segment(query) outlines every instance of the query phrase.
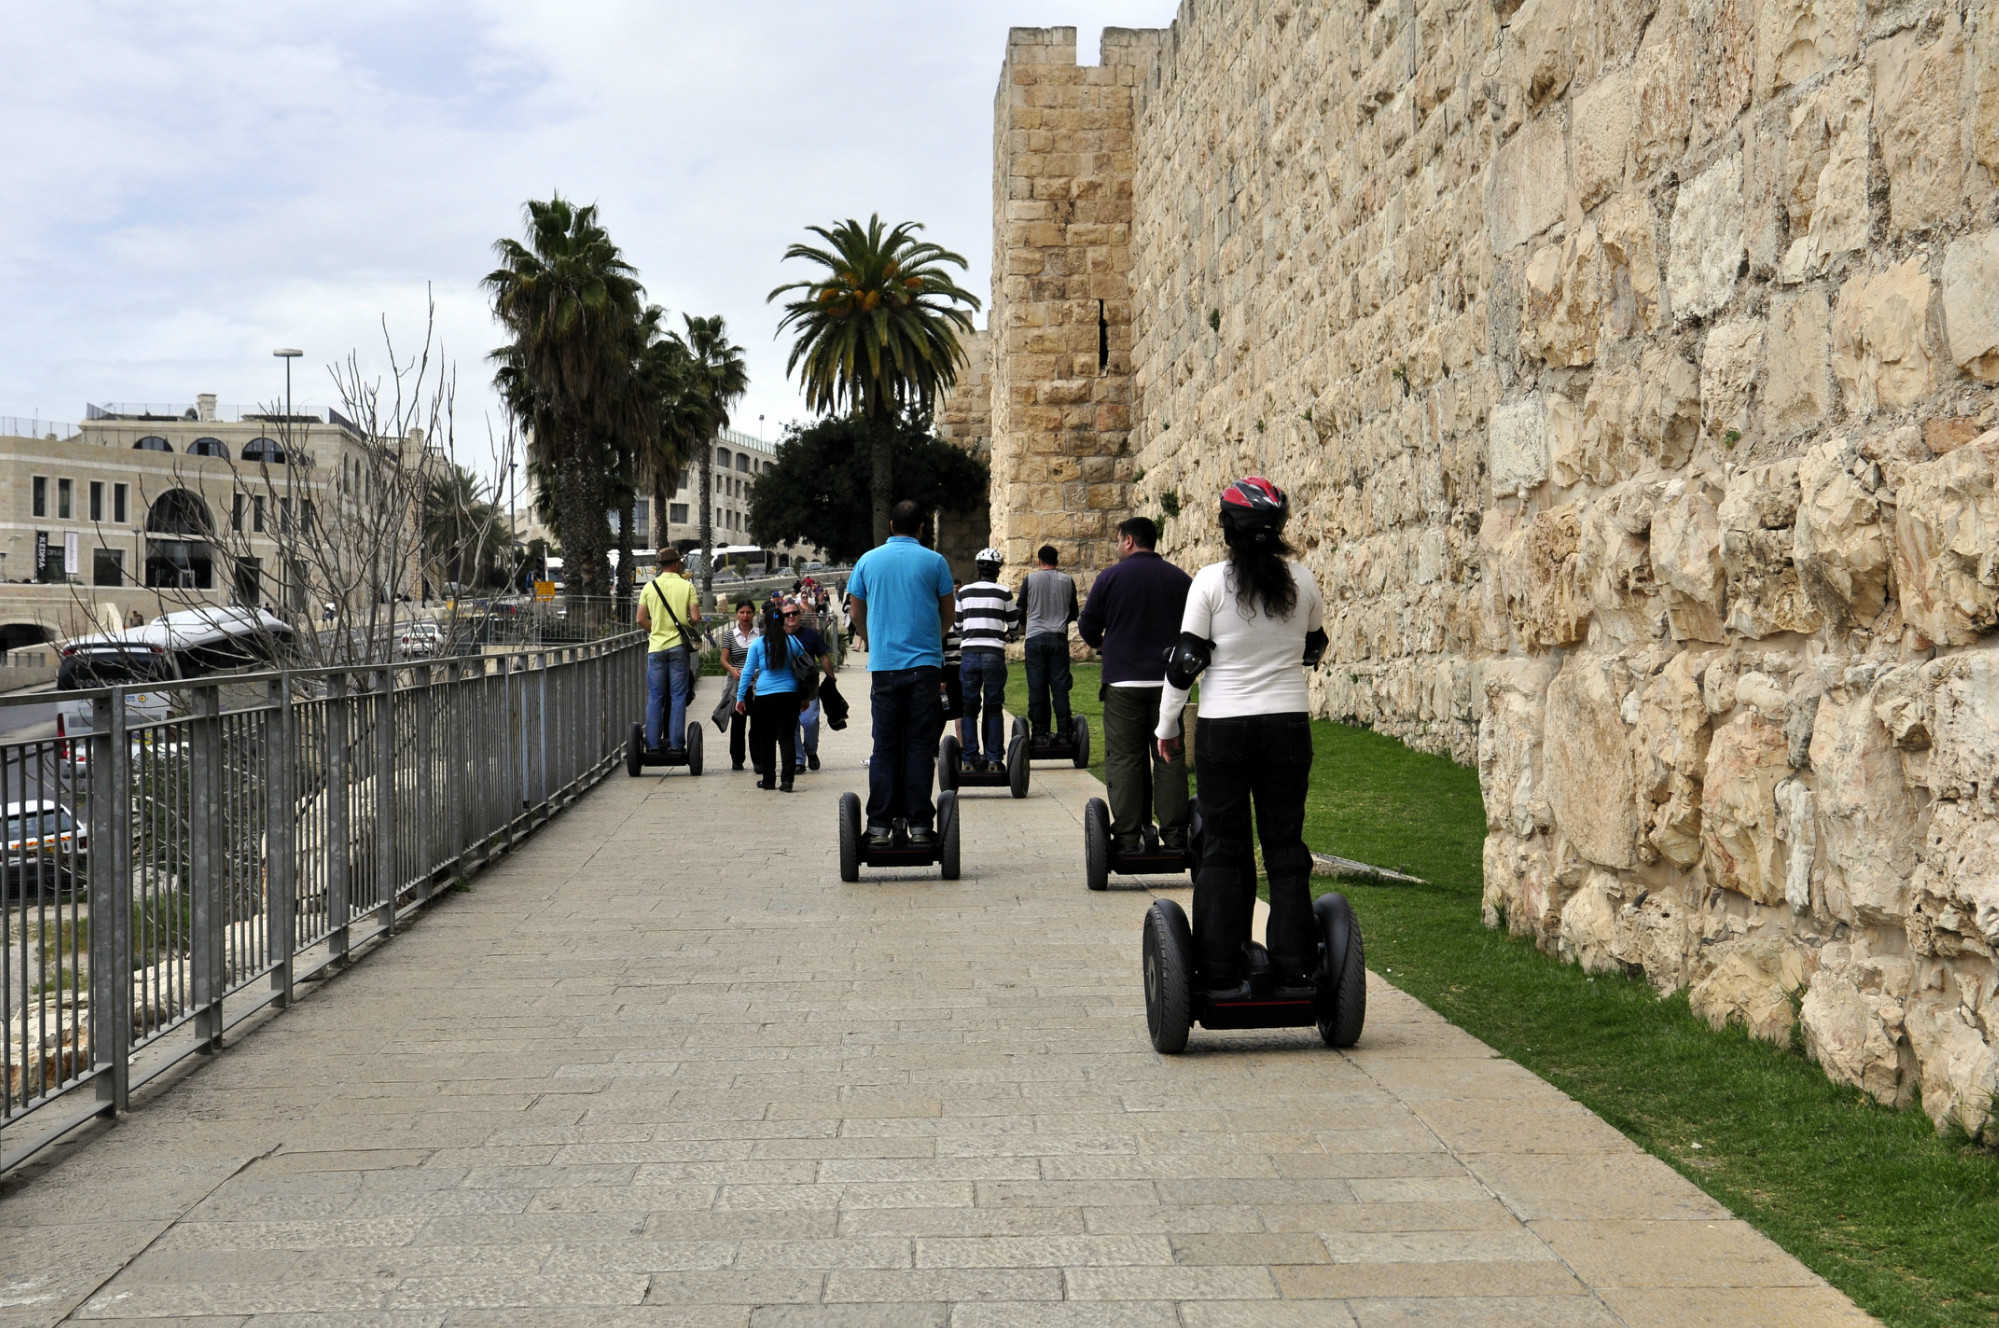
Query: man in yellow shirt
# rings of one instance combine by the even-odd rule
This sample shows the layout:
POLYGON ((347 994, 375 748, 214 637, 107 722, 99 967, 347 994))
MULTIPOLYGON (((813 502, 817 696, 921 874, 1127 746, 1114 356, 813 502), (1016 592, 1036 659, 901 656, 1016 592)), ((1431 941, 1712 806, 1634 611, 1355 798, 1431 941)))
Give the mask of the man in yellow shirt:
POLYGON ((655 753, 664 745, 676 753, 684 750, 686 715, 694 693, 695 644, 687 635, 701 620, 697 590, 681 573, 682 553, 671 545, 659 552, 659 574, 640 594, 636 623, 649 631, 647 683, 646 743, 655 753))

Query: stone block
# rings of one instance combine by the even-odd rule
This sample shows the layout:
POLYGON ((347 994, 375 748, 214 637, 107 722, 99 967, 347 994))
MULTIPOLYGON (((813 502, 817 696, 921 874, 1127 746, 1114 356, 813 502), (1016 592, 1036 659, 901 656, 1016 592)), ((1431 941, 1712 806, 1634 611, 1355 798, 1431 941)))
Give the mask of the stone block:
POLYGON ((1728 302, 1746 253, 1741 154, 1725 155, 1681 188, 1671 219, 1666 291, 1674 319, 1681 321, 1710 316, 1728 302))
POLYGON ((1712 967, 1689 990, 1690 1009, 1718 1032, 1732 1024, 1742 1026, 1753 1038, 1788 1047, 1797 1021, 1795 1001, 1816 968, 1816 956, 1806 948, 1778 936, 1754 935, 1723 941, 1702 957, 1712 967))
POLYGON ((1972 152, 1974 159, 1986 169, 1990 178, 1999 179, 1999 0, 1984 0, 1972 41, 1971 69, 1972 73, 1972 152))
POLYGON ((1716 513, 1722 530, 1722 552, 1727 573, 1729 630, 1754 638, 1781 632, 1812 632, 1819 624, 1819 615, 1803 591, 1793 559, 1794 524, 1799 500, 1799 461, 1794 459, 1740 469, 1732 476, 1716 513))
POLYGON ((1726 597, 1726 572, 1716 500, 1698 480, 1674 480, 1655 508, 1650 534, 1650 549, 1654 575, 1664 594, 1674 639, 1716 642, 1723 640, 1726 597))
POLYGON ((1689 93, 1693 111, 1695 146, 1722 137, 1732 128, 1741 112, 1748 106, 1753 86, 1756 0, 1686 0, 1687 29, 1692 40, 1692 63, 1689 93))
POLYGON ((1759 318, 1748 318, 1717 325, 1707 334, 1701 365, 1701 399, 1703 431, 1709 440, 1730 448, 1735 445, 1725 438, 1733 430, 1738 440, 1751 432, 1750 404, 1752 392, 1763 363, 1764 322, 1759 318))
POLYGON ((1845 628, 1872 623, 1885 606, 1892 555, 1891 534, 1872 483, 1878 488, 1878 469, 1860 457, 1856 449, 1844 439, 1835 439, 1810 450, 1799 461, 1800 500, 1796 515, 1793 557, 1802 587, 1822 618, 1845 628))
POLYGON ((1941 272, 1941 300, 1950 359, 1964 372, 1983 382, 1999 382, 1999 227, 1954 240, 1947 250, 1941 272))
POLYGON ((1520 348, 1523 354, 1554 366, 1573 367, 1590 364, 1596 356, 1605 262, 1594 223, 1587 223, 1563 242, 1538 249, 1523 269, 1520 348))
POLYGON ((1758 21, 1756 95, 1764 100, 1789 87, 1803 82, 1827 65, 1850 56, 1856 50, 1859 28, 1857 0, 1762 0, 1758 21))
POLYGON ((1685 25, 1669 25, 1664 36, 1646 41, 1633 62, 1632 71, 1638 102, 1631 161, 1637 178, 1654 176, 1660 169, 1676 160, 1686 151, 1692 122, 1690 40, 1685 25))
POLYGON ((1905 1022, 1910 1044, 1919 1068, 1923 1108, 1940 1130, 1955 1122, 1974 1139, 1990 1140, 1999 1134, 1999 1120, 1994 1119, 1995 1102, 1999 1102, 1999 1052, 1956 1000, 1918 999, 1908 1006, 1905 1022))
POLYGON ((1930 640, 1945 645, 1966 645, 1999 624, 1999 493, 1995 493, 1995 469, 1999 469, 1999 430, 1994 430, 1934 461, 1895 469, 1898 506, 1894 547, 1895 577, 1904 620, 1930 640))
MULTIPOLYGON (((1991 650, 1972 650, 1931 661, 1921 669, 1921 702, 1931 739, 1931 752, 1927 777, 1930 790, 1939 799, 1979 805, 1988 816, 1999 810, 1999 657, 1991 650)), ((1992 940, 1999 944, 1999 913, 1993 914, 1992 940)), ((1999 875, 1990 878, 1992 888, 1999 892, 1999 875)))
POLYGON ((1551 226, 1563 217, 1567 188, 1567 140, 1558 116, 1548 115, 1526 122, 1499 150, 1494 159, 1488 209, 1488 223, 1492 253, 1502 254, 1551 226))
POLYGON ((1908 789, 1892 737, 1875 712, 1871 694, 1848 700, 1821 699, 1810 745, 1810 760, 1816 779, 1817 842, 1825 876, 1823 887, 1827 910, 1850 925, 1884 925, 1900 928, 1910 909, 1910 883, 1919 861, 1921 800, 1908 789))
POLYGON ((1548 687, 1543 752, 1547 798, 1555 822, 1582 857, 1605 868, 1628 869, 1636 865, 1634 845, 1638 830, 1631 736, 1621 716, 1622 695, 1608 659, 1590 653, 1571 654, 1548 687))
POLYGON ((1702 827, 1703 863, 1708 882, 1763 904, 1785 903, 1786 859, 1782 837, 1784 822, 1776 797, 1777 784, 1789 776, 1788 743, 1780 727, 1746 709, 1714 733, 1702 786, 1702 827))
POLYGON ((1794 284, 1823 273, 1833 260, 1867 247, 1871 225, 1869 177, 1870 153, 1871 85, 1867 72, 1862 69, 1833 82, 1798 103, 1790 113, 1790 137, 1786 148, 1782 198, 1791 215, 1792 241, 1777 269, 1776 278, 1780 284, 1794 284))
POLYGON ((1643 194, 1620 194, 1601 207, 1596 222, 1603 251, 1605 288, 1602 319, 1604 335, 1620 339, 1658 328, 1660 320, 1660 274, 1656 249, 1655 218, 1651 205, 1643 194))
POLYGON ((1589 604, 1578 583, 1580 525, 1574 507, 1539 513, 1518 527, 1502 544, 1497 564, 1504 603, 1518 642, 1527 648, 1568 646, 1582 639, 1589 617, 1589 604))
POLYGON ((1478 729, 1478 771, 1489 828, 1527 839, 1550 824, 1550 814, 1541 778, 1542 750, 1546 692, 1556 664, 1546 656, 1491 660, 1482 671, 1483 706, 1478 729))
POLYGON ((1834 397, 1830 366, 1830 306, 1824 287, 1815 285, 1802 290, 1774 292, 1770 302, 1761 420, 1764 432, 1773 437, 1785 438, 1815 427, 1829 415, 1834 397))
POLYGON ((1571 108, 1571 160, 1575 192, 1580 207, 1586 212, 1621 188, 1637 127, 1638 99, 1633 72, 1625 68, 1606 75, 1573 100, 1571 108))
POLYGON ((1899 233, 1935 225, 1952 219, 1963 206, 1964 168, 1960 131, 1965 62, 1963 44, 1953 16, 1938 39, 1921 45, 1916 32, 1905 32, 1874 48, 1872 59, 1879 124, 1876 133, 1889 184, 1890 230, 1899 233))
POLYGON ((1850 965, 1835 966, 1823 958, 1799 1009, 1806 1054, 1834 1080, 1863 1090, 1885 1105, 1906 1107, 1912 1095, 1912 1086, 1902 1064, 1903 1010, 1901 1000, 1878 987, 1863 992, 1850 965))
POLYGON ((1490 414, 1488 428, 1488 476, 1495 496, 1523 495, 1547 481, 1550 461, 1548 409, 1546 399, 1539 393, 1511 402, 1495 405, 1490 414))
POLYGON ((1832 341, 1833 372, 1841 387, 1846 408, 1858 416, 1880 409, 1897 410, 1913 404, 1934 390, 1936 352, 1928 326, 1932 283, 1919 258, 1909 258, 1874 276, 1856 275, 1842 286, 1833 320, 1832 341))
POLYGON ((1572 31, 1577 19, 1577 0, 1526 0, 1505 29, 1510 81, 1527 112, 1561 96, 1570 83, 1574 66, 1572 31))

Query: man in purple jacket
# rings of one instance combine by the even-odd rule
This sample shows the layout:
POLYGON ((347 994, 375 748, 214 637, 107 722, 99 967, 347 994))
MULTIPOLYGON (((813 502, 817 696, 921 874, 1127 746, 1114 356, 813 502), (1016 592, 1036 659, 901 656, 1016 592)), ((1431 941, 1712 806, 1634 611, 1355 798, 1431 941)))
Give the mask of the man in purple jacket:
POLYGON ((1152 735, 1158 719, 1166 650, 1177 641, 1192 578, 1155 552, 1158 530, 1150 519, 1135 516, 1117 526, 1119 561, 1098 575, 1077 623, 1084 642, 1102 653, 1104 760, 1113 836, 1121 853, 1140 852, 1148 804, 1156 814, 1162 847, 1175 851, 1185 846, 1189 814, 1188 776, 1184 748, 1176 748, 1171 762, 1161 758, 1152 735))

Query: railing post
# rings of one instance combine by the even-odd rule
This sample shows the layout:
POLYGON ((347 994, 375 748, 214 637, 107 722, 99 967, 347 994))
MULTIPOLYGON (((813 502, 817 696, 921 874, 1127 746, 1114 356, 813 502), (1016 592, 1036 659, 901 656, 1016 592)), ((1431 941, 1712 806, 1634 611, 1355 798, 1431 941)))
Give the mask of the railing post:
POLYGON ((380 894, 381 926, 384 933, 393 934, 396 922, 397 888, 395 814, 395 766, 394 731, 395 669, 385 666, 377 672, 374 832, 378 889, 380 894))
POLYGON ((414 811, 415 865, 419 899, 427 901, 432 897, 436 864, 433 801, 435 782, 433 733, 435 669, 431 664, 418 665, 419 684, 412 693, 416 769, 413 780, 414 811))
POLYGON ((131 759, 126 732, 124 689, 114 687, 109 696, 93 701, 93 732, 90 740, 92 797, 91 892, 91 1043, 93 1064, 109 1073, 98 1081, 98 1098, 113 1112, 129 1107, 129 1059, 132 1029, 132 891, 131 759))
POLYGON ((447 666, 445 700, 445 744, 446 818, 449 829, 446 844, 455 878, 464 876, 467 841, 465 784, 470 772, 465 756, 467 749, 467 695, 466 670, 462 661, 455 660, 447 666))
POLYGON ((296 883, 294 771, 299 757, 293 721, 291 680, 289 674, 281 673, 268 684, 267 698, 271 708, 266 717, 265 764, 266 805, 265 872, 268 938, 267 951, 272 963, 271 988, 278 993, 278 1005, 287 1006, 294 1000, 296 883))
POLYGON ((326 879, 330 954, 337 960, 344 960, 349 950, 351 907, 350 875, 352 859, 350 765, 350 678, 345 672, 330 676, 327 682, 325 777, 327 838, 326 879))
POLYGON ((192 1001, 195 1008, 196 1031, 207 1051, 220 1050, 223 1030, 222 999, 226 984, 224 945, 226 903, 223 897, 221 723, 219 689, 211 685, 193 690, 189 723, 189 805, 191 840, 190 852, 193 904, 192 967, 192 1001))

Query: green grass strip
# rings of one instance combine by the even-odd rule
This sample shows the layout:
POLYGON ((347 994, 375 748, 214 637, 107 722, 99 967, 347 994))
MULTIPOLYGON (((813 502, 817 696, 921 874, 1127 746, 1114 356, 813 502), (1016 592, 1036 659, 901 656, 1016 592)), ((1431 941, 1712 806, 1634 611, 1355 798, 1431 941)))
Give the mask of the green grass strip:
MULTIPOLYGON (((1450 1020, 1583 1103, 1895 1328, 1999 1324, 1999 1155, 1935 1131, 1920 1110, 1895 1112, 1831 1081, 1795 1051, 1768 1046, 1732 1029, 1718 1035, 1691 1014, 1684 993, 1660 1000, 1642 980, 1591 975, 1480 923, 1484 813, 1475 772, 1370 731, 1320 721, 1314 725, 1315 763, 1306 826, 1311 847, 1423 877, 1423 886, 1316 883, 1346 892, 1362 922, 1370 967, 1450 1020)), ((1093 719, 1093 772, 1102 774, 1098 665, 1076 665, 1072 706, 1093 719)), ((1017 663, 1010 669, 1008 703, 1014 713, 1026 713, 1025 669, 1017 663)))

